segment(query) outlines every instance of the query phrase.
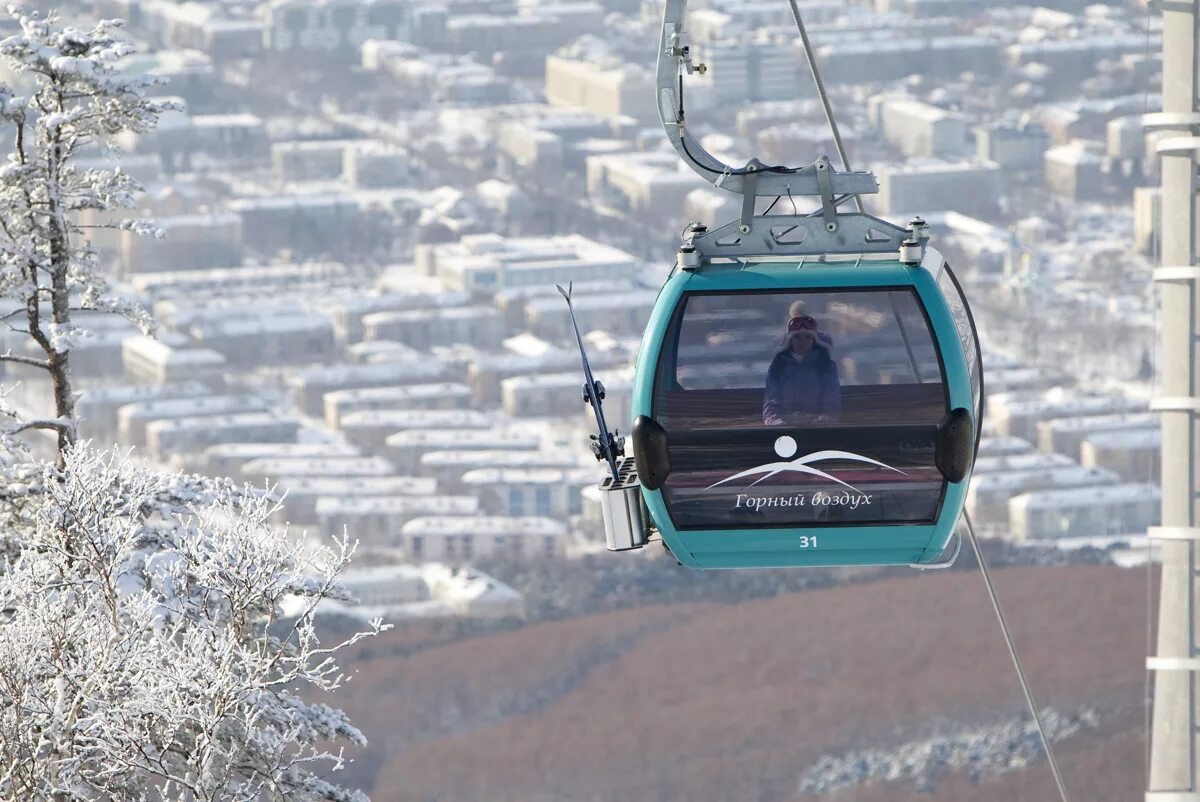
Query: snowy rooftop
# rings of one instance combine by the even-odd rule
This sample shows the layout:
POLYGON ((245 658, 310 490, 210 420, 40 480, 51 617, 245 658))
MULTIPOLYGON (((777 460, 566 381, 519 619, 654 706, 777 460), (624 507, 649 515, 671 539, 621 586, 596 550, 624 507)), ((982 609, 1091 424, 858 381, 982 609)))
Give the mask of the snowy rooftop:
POLYGON ((1133 502, 1140 502, 1158 504, 1161 496, 1161 489, 1154 484, 1136 483, 1054 490, 1036 491, 1018 496, 1009 503, 1019 510, 1054 509, 1085 506, 1090 507, 1102 507, 1133 502))
POLYGON ((491 307, 474 305, 468 306, 439 307, 398 311, 385 311, 375 312, 365 315, 363 319, 364 325, 376 325, 400 322, 421 322, 431 320, 469 320, 477 318, 484 319, 497 316, 497 311, 491 307))
POLYGON ((204 453, 206 458, 249 459, 276 457, 335 457, 340 456, 351 457, 359 455, 358 449, 345 443, 331 442, 329 443, 224 443, 207 448, 204 453))
POLYGON ((301 477, 289 475, 279 477, 281 488, 285 490, 289 499, 304 496, 430 496, 436 493, 436 480, 428 477, 396 476, 354 476, 349 478, 334 476, 317 476, 301 477))
POLYGON ((196 368, 222 366, 227 361, 222 353, 206 348, 187 348, 173 347, 162 341, 149 336, 139 335, 126 338, 122 344, 123 352, 127 355, 136 355, 155 363, 163 365, 169 364, 173 366, 186 365, 196 368))
POLYGON ((1008 415, 1040 415, 1064 417, 1077 413, 1135 412, 1146 409, 1146 403, 1140 400, 1113 396, 1080 396, 1076 394, 1054 392, 1042 398, 1029 398, 1027 394, 1020 394, 989 396, 989 406, 993 414, 1002 413, 1008 415))
POLYGON ((877 165, 876 169, 881 176, 888 175, 932 175, 936 174, 951 175, 985 172, 999 174, 1001 168, 997 163, 988 161, 953 161, 913 160, 901 164, 891 163, 877 165))
POLYGON ((225 395, 198 394, 191 397, 139 401, 121 407, 118 413, 122 420, 138 420, 175 417, 185 417, 206 414, 214 411, 223 413, 236 410, 251 411, 264 411, 267 407, 265 402, 257 396, 248 394, 225 395))
POLYGON ((523 597, 519 592, 496 579, 473 568, 466 567, 454 568, 441 564, 426 564, 423 568, 424 575, 435 597, 450 604, 466 602, 486 602, 503 603, 520 602, 523 597))
POLYGON ((546 517, 463 516, 447 517, 428 516, 413 519, 402 526, 400 531, 404 536, 421 535, 446 535, 461 534, 519 536, 537 537, 542 536, 565 536, 568 530, 563 523, 546 517))
POLYGON ((349 147, 371 142, 374 140, 364 139, 335 139, 331 140, 297 140, 276 142, 272 144, 272 151, 295 153, 311 153, 340 152, 349 147))
POLYGON ((220 321, 215 321, 193 327, 194 333, 202 334, 250 337, 263 334, 284 335, 294 334, 301 335, 317 331, 332 331, 332 323, 327 319, 310 314, 298 314, 290 316, 265 316, 254 319, 246 318, 233 318, 220 321))
POLYGON ((421 566, 408 563, 397 563, 381 565, 360 565, 357 560, 342 574, 339 580, 347 589, 353 591, 355 585, 363 583, 372 583, 381 581, 398 582, 425 582, 424 571, 421 566))
POLYGON ((437 260, 481 260, 504 265, 506 269, 520 269, 524 263, 543 264, 550 261, 593 263, 635 263, 634 257, 619 249, 576 234, 542 237, 507 237, 490 233, 465 236, 457 243, 435 246, 437 260))
POLYGON ((297 424, 294 420, 271 413, 244 413, 220 415, 199 415, 190 417, 154 420, 147 427, 149 432, 160 433, 171 431, 203 431, 209 429, 244 427, 277 427, 297 424))
POLYGON ((388 436, 385 441, 387 446, 397 448, 408 446, 459 446, 508 448, 524 450, 539 447, 541 441, 539 436, 534 432, 524 433, 516 430, 472 429, 443 429, 414 429, 399 431, 388 436))
POLYGON ((1103 158, 1086 147, 1076 143, 1072 143, 1048 149, 1045 154, 1045 160, 1055 163, 1073 165, 1100 165, 1104 162, 1103 158))
POLYGON ((366 314, 383 311, 395 311, 418 308, 462 306, 469 304, 471 294, 464 292, 451 292, 425 286, 420 282, 413 279, 430 279, 427 277, 414 275, 410 276, 397 273, 395 277, 404 281, 397 281, 397 286, 390 288, 385 292, 341 299, 336 304, 337 308, 347 313, 366 314))
POLYGON ((107 387, 90 387, 81 391, 80 400, 82 404, 100 404, 113 403, 122 405, 148 400, 171 398, 182 398, 187 399, 207 395, 213 391, 206 385, 192 380, 176 384, 144 385, 125 384, 107 387))
POLYGON ((598 481, 597 470, 589 468, 524 468, 490 467, 471 470, 463 475, 462 482, 467 485, 478 486, 508 485, 531 486, 540 485, 591 484, 598 481))
POLYGON ((341 428, 348 430, 360 426, 371 426, 392 427, 398 431, 408 429, 433 429, 437 428, 452 429, 485 429, 495 425, 495 416, 476 410, 364 410, 349 413, 341 417, 341 428))
POLYGON ((263 120, 258 116, 248 113, 234 113, 230 114, 199 115, 191 117, 191 126, 198 128, 230 128, 234 127, 251 128, 259 128, 263 126, 263 120))
POLYGON ((1054 432, 1098 432, 1108 430, 1141 429, 1158 429, 1161 423, 1160 416, 1156 413, 1133 413, 1062 418, 1044 422, 1040 426, 1045 427, 1054 432))
POLYGON ((230 213, 207 213, 203 214, 194 214, 159 216, 154 219, 155 226, 161 229, 169 235, 173 229, 196 228, 217 228, 225 226, 237 226, 241 225, 241 219, 238 215, 230 213))
POLYGON ((392 386, 359 388, 338 390, 326 393, 324 397, 327 403, 352 403, 356 401, 399 402, 443 398, 466 398, 470 396, 470 389, 463 383, 429 383, 392 386))
POLYGON ((373 514, 415 516, 422 515, 475 515, 479 505, 478 499, 473 496, 443 496, 431 495, 408 497, 367 496, 323 497, 317 500, 316 511, 319 516, 357 515, 373 514))
POLYGON ((398 341, 384 340, 373 340, 350 344, 345 350, 350 357, 363 363, 376 363, 384 361, 411 360, 419 360, 422 354, 419 350, 398 341))
MULTIPOLYGON (((572 299, 576 302, 583 297, 589 295, 631 291, 639 288, 635 281, 628 279, 611 279, 609 280, 577 280, 572 282, 572 299)), ((527 286, 507 287, 497 291, 496 298, 505 300, 520 299, 531 299, 545 297, 557 298, 560 303, 564 303, 556 288, 552 285, 536 284, 527 286)))
MULTIPOLYGON (((580 384, 580 378, 577 372, 547 374, 510 377, 502 380, 501 385, 516 389, 538 389, 559 390, 569 388, 577 388, 580 384)), ((608 371, 605 376, 603 382, 606 388, 610 390, 627 390, 632 388, 633 380, 633 368, 627 368, 620 371, 608 371)))
POLYGON ((952 120, 965 121, 966 117, 960 113, 954 112, 914 99, 887 99, 886 106, 890 110, 931 122, 946 120, 952 120))
POLYGON ((972 478, 970 488, 972 493, 1002 492, 1017 489, 1029 490, 1042 489, 1084 487, 1096 485, 1111 485, 1119 482, 1118 475, 1108 470, 1093 468, 1086 468, 1076 465, 1065 465, 1046 469, 1038 469, 1026 471, 1015 470, 1007 472, 978 475, 972 478))
POLYGON ((473 468, 496 467, 509 469, 546 467, 551 468, 569 468, 578 467, 581 461, 580 457, 570 452, 518 452, 494 451, 446 450, 426 453, 420 459, 421 466, 430 468, 440 466, 473 468))
MULTIPOLYGON (((576 311, 626 309, 632 307, 640 307, 653 306, 658 294, 657 290, 647 289, 637 289, 629 291, 600 294, 590 294, 579 296, 572 295, 572 301, 576 311)), ((556 299, 548 296, 530 299, 527 303, 527 309, 532 310, 568 313, 567 306, 560 296, 556 299)))
POLYGON ((135 275, 128 280, 136 291, 154 296, 169 295, 179 297, 201 290, 218 291, 223 298, 234 292, 248 292, 250 288, 277 286, 294 290, 299 284, 318 285, 327 291, 349 282, 360 283, 344 264, 329 262, 311 262, 302 264, 247 265, 234 267, 171 271, 135 275))
POLYGON ((294 386, 336 387, 340 385, 353 385, 360 382, 385 384, 396 381, 405 381, 420 377, 439 377, 445 368, 426 354, 416 358, 364 364, 344 364, 307 368, 290 379, 289 383, 294 386))
POLYGON ((976 461, 974 467, 974 475, 994 474, 1006 472, 1024 472, 1055 467, 1075 465, 1075 461, 1064 455, 1055 453, 1031 452, 1009 456, 991 457, 979 457, 976 461))
POLYGON ((980 440, 978 452, 981 457, 1017 455, 1034 451, 1034 446, 1028 441, 1022 438, 1010 436, 996 436, 994 437, 984 437, 980 440))
POLYGON ((931 39, 916 37, 896 37, 888 39, 871 39, 863 42, 860 38, 824 45, 816 45, 818 56, 827 57, 831 54, 842 56, 860 56, 868 58, 879 53, 961 49, 970 50, 996 50, 1005 44, 1004 40, 993 36, 975 35, 942 36, 931 39))
POLYGON ((1051 39, 1010 45, 1006 50, 1012 60, 1034 60, 1045 55, 1100 50, 1115 52, 1128 52, 1161 51, 1161 34, 1148 33, 1102 33, 1094 35, 1085 35, 1071 38, 1051 39))
POLYGON ((395 474, 394 466, 385 459, 376 456, 326 457, 273 456, 253 459, 242 466, 241 473, 246 476, 265 477, 277 482, 283 478, 324 477, 385 477, 395 474))
POLYGON ((1161 446, 1161 427, 1131 430, 1095 432, 1088 435, 1085 442, 1095 448, 1101 449, 1120 450, 1153 449, 1161 446))

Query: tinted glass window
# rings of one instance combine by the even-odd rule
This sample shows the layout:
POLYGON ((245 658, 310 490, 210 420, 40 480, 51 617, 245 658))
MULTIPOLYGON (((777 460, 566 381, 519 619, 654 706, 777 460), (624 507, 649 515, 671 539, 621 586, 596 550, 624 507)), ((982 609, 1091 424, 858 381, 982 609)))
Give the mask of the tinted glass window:
POLYGON ((933 463, 936 426, 947 410, 942 368, 924 311, 911 288, 863 291, 711 294, 688 294, 674 317, 662 349, 655 389, 654 416, 667 430, 672 471, 663 489, 675 525, 680 528, 747 528, 932 521, 936 516, 944 481, 933 463))
POLYGON ((979 358, 978 345, 971 324, 967 303, 948 268, 944 267, 939 273, 937 280, 939 288, 945 298, 954 321, 961 345, 966 357, 972 388, 973 402, 977 416, 980 411, 981 375, 982 366, 979 358))

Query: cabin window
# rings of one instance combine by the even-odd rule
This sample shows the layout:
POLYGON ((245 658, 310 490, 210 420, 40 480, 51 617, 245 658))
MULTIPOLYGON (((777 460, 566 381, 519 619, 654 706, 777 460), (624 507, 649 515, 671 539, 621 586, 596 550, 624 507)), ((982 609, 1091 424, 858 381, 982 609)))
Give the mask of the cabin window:
POLYGON ((938 286, 946 300, 966 358, 972 389, 972 398, 977 420, 981 413, 982 368, 978 344, 972 327, 966 299, 961 292, 961 288, 948 269, 943 268, 939 273, 937 279, 938 286))
POLYGON ((668 328, 658 365, 652 415, 667 431, 671 470, 663 491, 676 528, 748 528, 933 522, 940 504, 945 483, 933 460, 938 424, 949 409, 944 371, 925 309, 912 287, 860 290, 715 293, 686 293, 668 328))

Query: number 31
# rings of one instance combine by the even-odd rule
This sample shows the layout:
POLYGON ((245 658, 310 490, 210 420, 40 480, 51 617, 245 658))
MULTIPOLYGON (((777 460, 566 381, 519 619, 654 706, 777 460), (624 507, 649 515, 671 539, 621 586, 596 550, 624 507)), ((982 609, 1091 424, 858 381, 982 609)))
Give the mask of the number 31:
POLYGON ((799 548, 818 548, 817 538, 816 536, 800 536, 799 541, 799 548))

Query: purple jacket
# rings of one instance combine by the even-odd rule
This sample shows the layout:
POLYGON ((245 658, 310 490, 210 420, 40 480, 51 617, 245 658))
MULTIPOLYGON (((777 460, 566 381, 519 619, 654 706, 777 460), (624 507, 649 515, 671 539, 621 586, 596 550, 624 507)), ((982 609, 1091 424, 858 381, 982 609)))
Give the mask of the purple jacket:
POLYGON ((814 347, 805 357, 797 357, 789 351, 780 352, 773 360, 767 374, 763 406, 763 422, 767 425, 790 425, 810 423, 819 416, 835 421, 842 411, 842 398, 837 366, 824 347, 814 347))

